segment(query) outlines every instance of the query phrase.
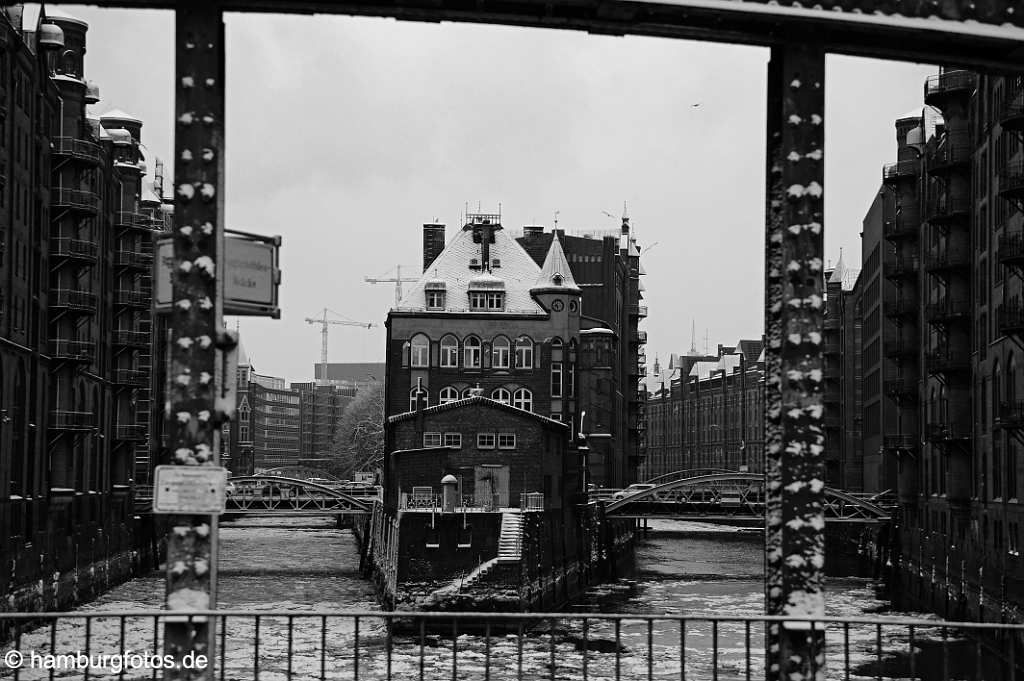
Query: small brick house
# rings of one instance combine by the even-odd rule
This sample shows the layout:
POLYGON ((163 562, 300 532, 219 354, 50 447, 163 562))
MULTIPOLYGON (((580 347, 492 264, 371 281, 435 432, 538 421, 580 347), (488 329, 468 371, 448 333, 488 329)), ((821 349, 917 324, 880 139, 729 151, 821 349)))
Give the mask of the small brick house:
POLYGON ((452 474, 459 482, 459 505, 480 507, 519 508, 522 493, 543 493, 545 509, 558 509, 568 506, 579 485, 577 450, 570 442, 570 427, 565 423, 481 396, 470 397, 393 416, 388 419, 386 450, 388 454, 385 483, 385 505, 390 510, 406 508, 415 488, 431 488, 434 495, 442 494, 441 479, 452 474))

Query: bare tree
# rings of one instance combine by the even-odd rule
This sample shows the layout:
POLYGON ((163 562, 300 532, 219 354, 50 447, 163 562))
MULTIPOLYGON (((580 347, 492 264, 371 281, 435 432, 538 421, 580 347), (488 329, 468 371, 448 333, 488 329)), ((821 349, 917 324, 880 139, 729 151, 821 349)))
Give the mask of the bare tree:
POLYGON ((331 449, 330 472, 342 478, 349 478, 356 470, 373 470, 380 467, 383 458, 384 436, 384 396, 382 383, 374 383, 360 389, 341 417, 331 449))

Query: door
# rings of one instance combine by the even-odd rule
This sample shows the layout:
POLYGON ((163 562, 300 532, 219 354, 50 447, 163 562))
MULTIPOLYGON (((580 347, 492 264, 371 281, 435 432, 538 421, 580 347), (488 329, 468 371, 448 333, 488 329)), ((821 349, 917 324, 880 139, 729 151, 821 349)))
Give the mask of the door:
POLYGON ((497 495, 497 506, 504 507, 509 507, 509 467, 505 465, 481 465, 475 467, 475 483, 474 488, 476 505, 486 507, 490 507, 493 503, 494 496, 497 495))

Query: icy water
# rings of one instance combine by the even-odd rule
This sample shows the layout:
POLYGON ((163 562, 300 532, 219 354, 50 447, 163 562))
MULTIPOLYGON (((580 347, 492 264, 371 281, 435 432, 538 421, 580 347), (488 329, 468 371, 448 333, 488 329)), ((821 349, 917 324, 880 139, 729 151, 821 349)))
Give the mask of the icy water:
MULTIPOLYGON (((253 618, 232 618, 224 629, 223 664, 218 660, 215 678, 242 681, 258 678, 267 680, 320 678, 322 668, 330 679, 371 678, 398 678, 451 679, 652 679, 711 678, 714 670, 720 679, 763 678, 763 627, 699 621, 700 613, 728 616, 758 615, 763 607, 761 535, 690 524, 660 522, 638 546, 635 577, 593 589, 574 610, 581 615, 590 612, 687 615, 689 621, 630 619, 621 622, 568 620, 532 623, 523 636, 505 633, 441 636, 434 633, 399 635, 389 645, 382 619, 366 618, 357 625, 350 619, 271 618, 260 621, 258 635, 253 618)), ((258 611, 358 610, 379 611, 371 584, 358 575, 358 558, 351 532, 334 528, 330 519, 246 519, 221 526, 220 609, 258 611)), ((132 618, 121 631, 119 620, 94 620, 89 631, 90 653, 155 653, 163 647, 150 619, 132 618)), ((874 627, 830 628, 830 678, 845 678, 844 641, 849 639, 851 678, 875 678, 877 632, 874 627)), ((155 574, 129 582, 79 609, 83 612, 159 609, 163 596, 163 574, 155 574)), ((887 604, 876 597, 871 581, 846 579, 829 583, 829 615, 858 616, 885 611, 887 604)), ((58 651, 86 651, 86 627, 80 623, 36 630, 23 635, 20 650, 48 652, 51 632, 58 651)), ((907 636, 894 627, 882 630, 883 650, 908 650, 907 636)), ((121 678, 117 669, 92 668, 89 678, 121 678)), ((49 678, 50 671, 22 669, 21 679, 49 678)), ((80 670, 57 670, 52 678, 84 678, 80 670)), ((153 671, 128 670, 123 679, 152 678, 153 671)), ((884 668, 901 669, 887 658, 884 668)))

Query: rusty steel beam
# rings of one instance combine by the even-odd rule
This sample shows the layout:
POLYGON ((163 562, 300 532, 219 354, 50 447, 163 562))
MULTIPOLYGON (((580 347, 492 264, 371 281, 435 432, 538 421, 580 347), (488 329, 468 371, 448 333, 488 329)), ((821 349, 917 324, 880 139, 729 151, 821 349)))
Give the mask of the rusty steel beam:
MULTIPOLYGON (((766 490, 766 613, 809 618, 824 617, 824 496, 825 484, 821 342, 823 327, 823 219, 825 51, 819 46, 793 46, 773 49, 769 67, 768 92, 765 320, 766 330, 765 468, 766 490)), ((824 679, 824 632, 801 623, 770 624, 768 636, 768 679, 788 681, 824 679)))
MULTIPOLYGON (((223 238, 224 108, 224 33, 222 12, 214 3, 196 4, 176 13, 175 148, 174 188, 175 192, 173 290, 170 330, 170 365, 167 401, 167 427, 172 463, 183 466, 219 466, 218 346, 223 344, 218 258, 223 238)), ((215 609, 217 516, 172 516, 168 535, 166 609, 187 611, 215 609)), ((167 680, 212 678, 212 664, 204 670, 182 669, 181 660, 190 653, 214 659, 214 623, 203 618, 171 620, 165 622, 165 652, 179 662, 177 667, 164 671, 167 680)))
MULTIPOLYGON (((815 3, 781 0, 775 5, 767 0, 668 0, 661 2, 614 0, 415 0, 223 0, 220 7, 229 12, 319 13, 387 17, 405 20, 435 22, 445 21, 498 24, 587 31, 607 35, 638 35, 766 46, 802 44, 810 34, 831 53, 959 66, 1010 73, 1019 72, 1024 61, 1024 11, 1017 0, 824 0, 815 3)), ((184 0, 93 0, 87 4, 154 9, 175 9, 188 6, 184 0)))

